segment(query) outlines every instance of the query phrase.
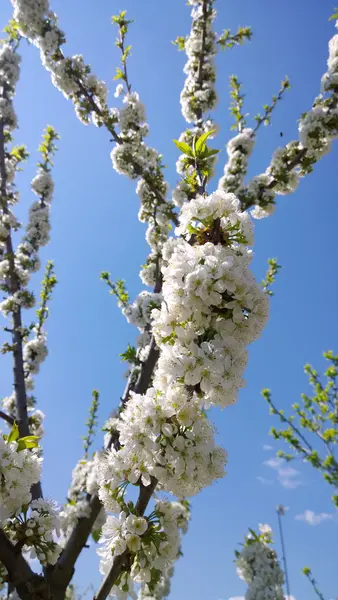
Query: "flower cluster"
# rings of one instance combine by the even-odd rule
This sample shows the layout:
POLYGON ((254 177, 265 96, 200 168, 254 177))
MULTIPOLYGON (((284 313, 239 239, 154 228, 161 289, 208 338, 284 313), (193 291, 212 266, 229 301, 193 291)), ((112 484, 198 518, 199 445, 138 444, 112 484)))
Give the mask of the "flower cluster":
POLYGON ((27 342, 24 347, 23 358, 24 356, 25 367, 30 374, 36 374, 39 372, 40 366, 47 356, 48 352, 46 341, 46 335, 42 332, 36 337, 27 342))
POLYGON ((29 507, 25 506, 21 514, 17 515, 6 523, 6 532, 13 541, 19 543, 23 546, 24 551, 28 553, 30 558, 38 558, 42 565, 55 564, 61 552, 61 546, 53 540, 53 534, 60 536, 60 525, 59 512, 54 502, 41 499, 31 501, 29 507))
POLYGON ((183 385, 192 387, 202 406, 216 405, 224 407, 236 401, 238 389, 243 385, 242 378, 247 359, 246 346, 257 338, 265 325, 268 315, 268 301, 249 269, 252 254, 245 244, 252 244, 252 229, 248 214, 241 212, 239 202, 235 196, 219 190, 208 197, 198 197, 183 207, 177 232, 185 236, 194 236, 197 242, 193 245, 184 239, 168 241, 164 255, 167 264, 163 269, 163 303, 160 311, 153 311, 153 331, 161 352, 154 384, 164 392, 177 380, 183 385), (219 222, 219 239, 222 243, 215 244, 210 241, 215 222, 219 222))
POLYGON ((240 578, 248 584, 248 588, 245 596, 245 600, 284 600, 283 588, 284 580, 284 575, 280 567, 276 553, 271 547, 272 539, 272 529, 267 525, 260 525, 260 535, 255 534, 253 531, 245 538, 245 544, 241 552, 236 552, 237 572, 240 578))
POLYGON ((254 133, 252 129, 246 128, 228 142, 227 147, 228 161, 225 166, 223 177, 220 179, 218 187, 227 192, 237 193, 239 189, 243 186, 243 181, 246 174, 247 173, 248 161, 253 149, 255 141, 254 133))
POLYGON ((151 596, 156 597, 158 592, 164 584, 167 572, 172 568, 172 563, 178 556, 180 549, 180 533, 185 530, 189 519, 189 512, 185 503, 157 501, 153 512, 147 519, 143 517, 122 511, 118 517, 109 516, 103 528, 103 546, 97 551, 101 558, 100 565, 101 573, 106 574, 109 570, 115 557, 120 555, 127 551, 131 557, 131 566, 130 575, 123 572, 119 584, 112 588, 111 594, 119 597, 120 589, 133 597, 135 583, 141 583, 140 597, 151 596))
POLYGON ((192 28, 189 36, 185 43, 185 48, 188 58, 184 71, 187 76, 181 95, 181 101, 182 113, 185 119, 190 123, 198 122, 201 118, 203 113, 214 108, 217 100, 214 83, 216 77, 215 73, 214 58, 217 52, 216 39, 212 26, 216 13, 213 8, 213 0, 206 2, 202 0, 194 1, 188 3, 193 5, 192 12, 192 28))
MULTIPOLYGON (((100 460, 100 453, 96 452, 91 460, 85 457, 79 461, 73 470, 72 475, 72 481, 67 496, 67 502, 60 513, 61 545, 65 544, 74 527, 80 518, 89 518, 91 513, 90 506, 88 500, 88 494, 92 495, 98 492, 98 467, 100 460)), ((102 508, 92 528, 94 535, 99 533, 105 521, 106 515, 105 510, 102 508)))
POLYGON ((322 94, 316 98, 312 108, 301 117, 299 127, 299 139, 288 143, 285 147, 277 149, 273 155, 270 165, 265 173, 253 178, 248 185, 237 192, 244 208, 255 206, 252 215, 256 218, 263 218, 272 214, 275 208, 275 195, 283 195, 292 193, 297 187, 300 178, 311 172, 314 164, 325 154, 330 150, 331 143, 338 135, 338 33, 329 41, 329 49, 328 70, 322 78, 322 94))
POLYGON ((203 488, 224 475, 224 464, 226 456, 223 449, 215 445, 213 429, 204 413, 200 408, 198 401, 192 399, 189 393, 179 386, 173 386, 164 396, 151 387, 144 396, 132 394, 116 425, 119 434, 120 450, 110 449, 100 467, 100 484, 99 495, 107 510, 118 511, 119 490, 121 483, 126 481, 136 485, 140 480, 145 486, 150 485, 152 477, 156 477, 159 486, 181 498, 196 494, 203 488))
POLYGON ((18 441, 10 441, 10 436, 9 438, 0 434, 0 477, 1 481, 0 490, 0 524, 3 527, 7 520, 22 510, 22 507, 29 504, 31 500, 31 486, 40 480, 41 465, 41 460, 36 453, 26 449, 21 450, 18 441))
POLYGON ((136 298, 133 304, 128 304, 122 311, 127 320, 130 324, 135 325, 142 332, 149 325, 151 318, 151 313, 154 308, 159 308, 161 304, 162 296, 161 294, 147 291, 142 291, 136 298))
POLYGON ((19 77, 19 66, 21 59, 19 55, 15 52, 9 43, 4 43, 0 49, 0 79, 2 83, 3 89, 0 100, 0 118, 6 130, 11 131, 17 127, 17 120, 12 101, 15 91, 15 87, 19 77))
POLYGON ((180 555, 180 549, 181 535, 187 532, 190 516, 189 504, 186 502, 178 502, 156 501, 156 514, 159 518, 161 528, 166 536, 166 544, 162 544, 160 556, 154 557, 154 567, 161 571, 160 579, 155 572, 155 579, 156 583, 152 585, 146 584, 141 585, 138 596, 138 600, 161 600, 169 596, 170 590, 170 580, 173 574, 174 568, 174 563, 180 555))

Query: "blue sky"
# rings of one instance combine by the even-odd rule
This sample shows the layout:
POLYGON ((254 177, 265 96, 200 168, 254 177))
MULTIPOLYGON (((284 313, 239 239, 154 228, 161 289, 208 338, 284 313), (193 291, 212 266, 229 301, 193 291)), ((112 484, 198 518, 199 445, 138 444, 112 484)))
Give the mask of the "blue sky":
MULTIPOLYGON (((267 521, 277 530, 275 507, 278 502, 291 507, 284 520, 292 594, 299 600, 315 597, 299 570, 305 565, 311 565, 327 600, 338 595, 338 577, 333 563, 338 551, 338 521, 328 517, 315 527, 295 518, 306 510, 331 514, 330 490, 310 468, 298 463, 294 467, 299 473, 281 473, 273 464, 274 450, 263 450, 264 445, 273 445, 268 435, 272 420, 259 392, 264 387, 272 388, 277 405, 286 409, 307 388, 302 366, 309 361, 319 369, 323 368, 322 351, 331 348, 338 351, 337 335, 336 226, 338 214, 336 192, 338 145, 322 160, 293 196, 280 198, 275 216, 256 224, 254 272, 259 280, 264 276, 267 258, 277 256, 283 268, 276 283, 269 324, 260 340, 251 347, 246 387, 241 392, 237 406, 211 413, 221 442, 229 452, 228 476, 193 500, 192 524, 183 544, 184 557, 177 563, 170 600, 222 600, 243 595, 245 588, 236 575, 232 554, 249 527, 267 521)), ((61 133, 60 150, 55 161, 56 189, 52 215, 52 242, 42 253, 43 260, 54 259, 59 283, 54 294, 48 326, 50 354, 35 384, 40 407, 46 414, 44 494, 63 502, 69 482, 71 470, 82 453, 81 443, 92 387, 101 391, 100 425, 118 402, 124 386, 118 355, 137 334, 126 324, 98 276, 101 270, 110 270, 113 278, 124 277, 133 298, 142 287, 137 275, 147 253, 143 225, 137 221, 138 200, 134 192, 134 184, 113 172, 109 157, 111 145, 107 132, 84 126, 76 119, 71 105, 54 89, 40 64, 37 50, 23 44, 22 72, 16 103, 20 126, 16 141, 26 143, 33 155, 19 178, 22 199, 18 214, 24 221, 32 198, 29 190, 41 131, 48 122, 61 133)), ((228 111, 228 77, 235 72, 244 83, 247 110, 254 116, 278 89, 281 80, 287 73, 293 86, 274 114, 272 127, 262 130, 250 167, 251 176, 266 169, 273 150, 281 143, 280 131, 286 142, 297 135, 297 118, 308 108, 319 91, 319 83, 326 66, 328 41, 335 31, 328 19, 334 8, 329 0, 310 3, 304 0, 278 2, 244 0, 218 1, 217 30, 251 24, 254 34, 251 44, 218 56, 218 81, 219 103, 214 117, 222 128, 214 146, 224 149, 231 123, 228 111)), ((130 61, 130 79, 147 107, 151 143, 164 154, 168 180, 173 186, 177 179, 174 166, 178 155, 171 138, 178 137, 185 125, 180 113, 179 96, 184 80, 183 70, 184 58, 169 42, 188 31, 190 25, 189 12, 184 1, 133 0, 92 2, 55 0, 52 5, 68 38, 67 53, 82 53, 98 74, 115 90, 112 79, 118 59, 110 17, 124 7, 135 21, 130 38, 134 53, 130 61)), ((81 587, 99 582, 95 553, 90 548, 80 560, 75 578, 81 587)), ((11 373, 3 368, 0 392, 5 396, 11 392, 11 373)), ((12 11, 9 0, 0 6, 0 25, 5 25, 12 11)), ((222 171, 226 153, 220 155, 218 174, 222 171)), ((34 276, 35 290, 42 277, 34 276)))

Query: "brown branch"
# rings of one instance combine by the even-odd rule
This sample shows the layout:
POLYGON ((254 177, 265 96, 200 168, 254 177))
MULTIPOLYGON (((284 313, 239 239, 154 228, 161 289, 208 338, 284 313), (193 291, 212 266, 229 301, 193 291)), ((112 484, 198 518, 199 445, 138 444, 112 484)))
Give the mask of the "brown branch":
POLYGON ((1 418, 6 421, 9 425, 13 425, 15 421, 15 419, 11 416, 0 410, 0 418, 1 418))
MULTIPOLYGON (((115 558, 109 572, 106 576, 101 586, 93 600, 105 600, 109 594, 113 586, 124 569, 130 567, 132 555, 127 549, 123 554, 115 558)), ((155 489, 158 481, 152 476, 150 485, 146 486, 140 485, 139 497, 135 507, 137 514, 141 516, 145 514, 144 513, 155 489)))
MULTIPOLYGON (((23 355, 22 337, 20 332, 22 327, 21 310, 18 306, 13 312, 13 325, 12 338, 14 363, 13 367, 15 396, 16 404, 16 417, 19 429, 20 438, 29 435, 29 430, 26 388, 23 355)), ((7 178, 5 162, 5 146, 4 123, 2 119, 0 121, 0 166, 1 186, 0 190, 1 196, 1 203, 4 214, 9 214, 7 203, 7 178)), ((16 275, 14 253, 11 235, 11 229, 6 238, 6 253, 10 268, 9 283, 9 290, 10 294, 15 294, 20 288, 20 283, 16 275)))
POLYGON ((79 556, 86 544, 92 530, 95 521, 102 507, 101 501, 99 499, 96 495, 90 499, 89 504, 91 511, 90 517, 79 519, 71 534, 63 551, 55 566, 56 567, 49 567, 49 578, 52 584, 57 583, 58 587, 64 587, 65 590, 74 575, 74 566, 79 556))
POLYGON ((0 528, 0 562, 4 565, 8 572, 8 576, 11 583, 17 591, 22 600, 51 600, 51 596, 43 577, 34 573, 28 563, 7 537, 4 532, 0 528))

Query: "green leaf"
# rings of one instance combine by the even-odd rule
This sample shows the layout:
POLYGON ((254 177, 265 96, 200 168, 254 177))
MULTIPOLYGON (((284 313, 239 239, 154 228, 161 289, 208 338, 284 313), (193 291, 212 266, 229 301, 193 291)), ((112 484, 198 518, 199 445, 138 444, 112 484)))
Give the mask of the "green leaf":
POLYGON ((336 7, 334 8, 335 12, 334 14, 330 16, 329 21, 333 20, 338 19, 338 8, 336 7))
POLYGON ((38 447, 38 443, 39 437, 37 436, 30 435, 19 439, 18 442, 18 451, 21 451, 25 449, 31 449, 37 447, 38 447))
POLYGON ((116 74, 113 79, 116 80, 120 79, 124 79, 124 75, 122 71, 118 66, 116 69, 116 74))
POLYGON ((19 437, 19 430, 18 426, 15 421, 12 427, 7 439, 7 442, 10 443, 17 440, 19 437))
POLYGON ((207 132, 206 132, 200 136, 196 142, 195 146, 195 150, 197 155, 202 152, 203 152, 206 146, 206 141, 209 137, 209 136, 213 134, 217 130, 212 130, 207 132))
POLYGON ((100 539, 102 533, 102 529, 98 529, 100 530, 94 530, 91 532, 92 536, 93 539, 95 543, 98 543, 100 539))
POLYGON ((194 156, 192 148, 186 143, 185 142, 181 142, 177 140, 174 139, 173 141, 178 149, 186 155, 192 158, 194 156))

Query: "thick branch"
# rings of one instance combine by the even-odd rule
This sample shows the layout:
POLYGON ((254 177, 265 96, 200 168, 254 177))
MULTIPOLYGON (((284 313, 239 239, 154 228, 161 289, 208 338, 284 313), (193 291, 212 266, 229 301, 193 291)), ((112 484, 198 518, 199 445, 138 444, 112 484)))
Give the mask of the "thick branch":
POLYGON ((0 528, 0 562, 4 565, 8 572, 9 580, 19 594, 22 600, 51 600, 48 590, 43 578, 32 571, 29 565, 22 555, 15 547, 0 528))
MULTIPOLYGON (((18 424, 20 437, 29 435, 29 427, 27 407, 27 401, 23 355, 23 349, 21 331, 22 324, 20 307, 18 306, 13 313, 13 320, 12 341, 14 348, 13 352, 14 360, 13 368, 14 378, 14 384, 16 403, 16 416, 18 424)), ((7 181, 5 161, 5 148, 4 125, 3 120, 0 120, 0 151, 1 203, 4 214, 9 214, 7 203, 7 188, 6 190, 7 181)), ((20 285, 15 272, 15 267, 14 254, 10 230, 6 240, 6 252, 10 267, 9 283, 10 293, 13 294, 19 290, 20 285)))
MULTIPOLYGON (((105 578, 98 592, 94 597, 94 600, 105 600, 113 587, 124 568, 124 567, 129 568, 130 563, 131 554, 127 549, 123 554, 115 558, 112 566, 109 572, 105 578)), ((143 486, 141 483, 139 497, 135 507, 137 514, 141 516, 145 514, 144 513, 155 489, 158 481, 153 477, 150 486, 143 486)))
POLYGON ((83 518, 79 519, 77 524, 74 528, 70 537, 55 567, 50 569, 51 574, 50 579, 52 583, 57 583, 57 586, 66 588, 72 578, 74 571, 74 566, 79 556, 86 544, 92 530, 95 521, 102 507, 101 503, 98 496, 93 496, 89 503, 91 514, 89 518, 83 518))
POLYGON ((1 418, 6 421, 9 425, 13 425, 15 421, 15 419, 11 416, 0 410, 0 418, 1 418))

